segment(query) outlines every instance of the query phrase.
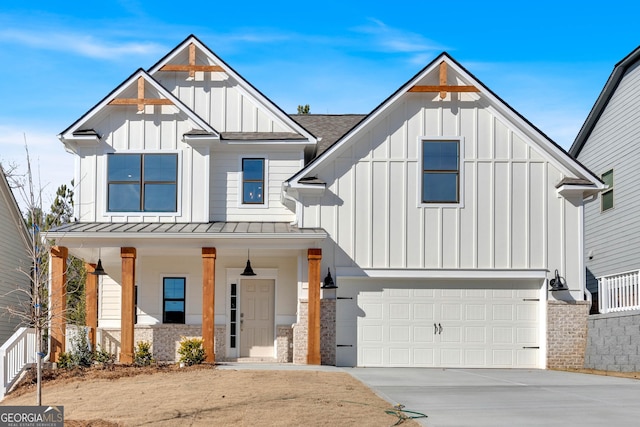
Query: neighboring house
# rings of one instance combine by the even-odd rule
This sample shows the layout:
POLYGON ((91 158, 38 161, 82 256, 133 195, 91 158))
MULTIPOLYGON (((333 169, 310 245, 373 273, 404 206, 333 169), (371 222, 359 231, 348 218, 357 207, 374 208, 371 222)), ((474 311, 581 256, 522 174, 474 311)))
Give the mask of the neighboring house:
POLYGON ((3 170, 0 166, 0 303, 2 315, 0 317, 0 345, 10 338, 20 325, 20 318, 10 316, 5 307, 24 307, 28 310, 29 292, 31 284, 30 274, 31 270, 30 241, 29 234, 19 208, 3 170))
POLYGON ((640 46, 615 65, 610 76, 570 149, 570 154, 600 177, 607 187, 594 202, 585 204, 585 244, 586 280, 589 291, 597 295, 602 312, 636 309, 640 309, 638 274, 640 267, 640 224, 638 217, 640 202, 636 196, 637 183, 640 179, 638 141, 640 134, 640 46), (598 280, 607 291, 598 296, 598 280))
MULTIPOLYGON (((541 368, 566 364, 579 342, 571 341, 586 320, 582 234, 583 200, 604 188, 598 179, 499 98, 447 54, 441 55, 368 115, 287 115, 192 35, 147 71, 140 69, 59 136, 68 151, 76 154, 77 221, 48 234, 58 245, 52 252, 52 299, 63 298, 63 275, 67 250, 93 264, 100 260, 108 276, 89 276, 88 295, 98 301, 88 303, 87 321, 98 343, 120 352, 120 361, 131 362, 135 341, 150 340, 157 360, 174 360, 182 336, 203 336, 208 362, 245 358, 283 362, 369 366, 512 367, 541 368)), ((52 361, 64 350, 63 337, 52 331, 52 361)))

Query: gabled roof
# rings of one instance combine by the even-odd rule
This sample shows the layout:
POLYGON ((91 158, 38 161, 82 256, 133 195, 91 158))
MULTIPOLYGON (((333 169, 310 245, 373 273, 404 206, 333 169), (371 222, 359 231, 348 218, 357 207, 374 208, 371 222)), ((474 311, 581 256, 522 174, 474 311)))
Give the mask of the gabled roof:
MULTIPOLYGON (((149 74, 154 75, 163 71, 184 71, 188 72, 201 70, 225 73, 235 80, 241 87, 276 117, 306 139, 315 142, 316 140, 315 136, 285 113, 281 108, 274 103, 220 58, 194 35, 190 35, 186 39, 154 65, 149 68, 149 74), (212 64, 184 64, 179 58, 181 54, 194 48, 205 54, 212 64)), ((195 52, 189 52, 190 62, 195 61, 195 52)))
POLYGON ((499 97, 447 53, 443 52, 377 107, 367 116, 335 143, 286 182, 291 185, 302 184, 301 178, 315 175, 315 170, 330 160, 337 151, 370 123, 387 110, 397 101, 408 92, 451 90, 458 92, 478 92, 481 98, 491 106, 518 126, 520 130, 532 140, 539 142, 539 147, 566 170, 580 178, 587 179, 599 188, 603 185, 599 178, 569 155, 566 151, 499 97), (457 90, 451 86, 443 86, 441 76, 440 85, 422 86, 426 83, 430 82, 437 73, 437 67, 441 68, 443 63, 453 71, 462 83, 457 90))
POLYGON ((615 65, 613 70, 591 110, 576 137, 569 151, 571 155, 577 158, 579 154, 594 128, 599 119, 628 69, 640 61, 640 46, 633 51, 615 65))
POLYGON ((181 111, 199 127, 199 130, 215 138, 219 138, 219 133, 152 77, 152 76, 142 69, 139 69, 80 118, 59 135, 59 139, 67 145, 69 141, 80 139, 93 138, 99 138, 96 132, 91 129, 83 128, 87 123, 100 112, 104 109, 119 105, 143 105, 151 104, 152 105, 173 105, 181 111), (137 86, 138 94, 138 98, 125 98, 123 94, 137 86), (148 83, 155 92, 152 97, 147 98, 145 89, 148 83), (142 98, 140 95, 142 90, 142 98))
MULTIPOLYGON (((22 238, 24 244, 27 249, 31 246, 29 233, 14 195, 11 189, 4 171, 0 164, 0 195, 5 201, 11 217, 6 219, 11 221, 15 226, 22 238)), ((0 219, 5 222, 5 218, 0 219)))

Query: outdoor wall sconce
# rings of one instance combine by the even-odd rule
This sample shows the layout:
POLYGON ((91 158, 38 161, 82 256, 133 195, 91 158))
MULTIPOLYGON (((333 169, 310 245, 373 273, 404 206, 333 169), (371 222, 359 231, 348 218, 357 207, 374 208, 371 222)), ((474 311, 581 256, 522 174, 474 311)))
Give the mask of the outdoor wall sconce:
POLYGON ((241 274, 241 276, 256 276, 256 274, 253 270, 250 263, 249 249, 248 251, 248 257, 246 266, 244 270, 241 274))
POLYGON ((332 277, 330 273, 330 269, 328 269, 328 273, 326 277, 324 279, 323 285, 322 287, 326 289, 333 289, 337 288, 332 277))
POLYGON ((557 268, 555 271, 555 278, 551 279, 549 283, 552 291, 568 290, 568 286, 567 288, 566 283, 564 280, 561 276, 560 277, 557 268))

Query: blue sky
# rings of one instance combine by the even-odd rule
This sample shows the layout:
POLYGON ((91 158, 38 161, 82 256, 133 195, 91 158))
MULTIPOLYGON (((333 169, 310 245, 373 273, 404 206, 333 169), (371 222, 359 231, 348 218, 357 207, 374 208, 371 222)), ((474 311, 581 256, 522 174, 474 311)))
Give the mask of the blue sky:
POLYGON ((274 2, 259 1, 227 2, 193 0, 184 2, 124 0, 95 2, 70 0, 59 2, 33 0, 29 2, 3 2, 0 13, 0 162, 25 165, 25 137, 46 194, 53 194, 60 184, 69 183, 73 176, 73 156, 65 152, 56 136, 140 67, 148 68, 192 33, 286 112, 295 113, 297 104, 310 104, 312 113, 368 113, 444 50, 561 146, 568 149, 615 64, 640 44, 640 2, 623 0, 608 8, 605 2, 564 2, 557 1, 517 2, 370 1, 274 2))

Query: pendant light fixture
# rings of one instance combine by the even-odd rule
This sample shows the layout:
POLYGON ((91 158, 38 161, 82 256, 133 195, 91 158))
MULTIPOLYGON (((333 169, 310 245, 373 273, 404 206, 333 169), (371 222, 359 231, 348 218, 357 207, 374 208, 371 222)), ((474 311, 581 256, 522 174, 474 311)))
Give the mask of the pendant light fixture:
POLYGON ((249 248, 248 251, 248 257, 246 266, 244 270, 241 274, 241 276, 256 276, 256 274, 253 270, 250 263, 249 248))
POLYGON ((102 266, 100 255, 100 251, 99 253, 99 257, 97 265, 93 272, 90 273, 90 274, 98 276, 107 275, 107 274, 102 266))

